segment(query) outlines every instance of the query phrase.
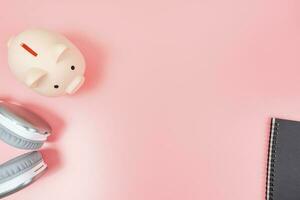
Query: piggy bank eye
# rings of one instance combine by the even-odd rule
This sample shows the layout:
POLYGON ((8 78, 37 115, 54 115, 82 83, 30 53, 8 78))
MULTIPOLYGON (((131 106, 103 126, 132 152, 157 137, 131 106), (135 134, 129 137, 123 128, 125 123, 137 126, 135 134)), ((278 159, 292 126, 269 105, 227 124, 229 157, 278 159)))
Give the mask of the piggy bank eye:
POLYGON ((75 70, 75 66, 71 66, 71 70, 75 70))
POLYGON ((54 88, 57 89, 59 88, 59 85, 54 85, 54 88))

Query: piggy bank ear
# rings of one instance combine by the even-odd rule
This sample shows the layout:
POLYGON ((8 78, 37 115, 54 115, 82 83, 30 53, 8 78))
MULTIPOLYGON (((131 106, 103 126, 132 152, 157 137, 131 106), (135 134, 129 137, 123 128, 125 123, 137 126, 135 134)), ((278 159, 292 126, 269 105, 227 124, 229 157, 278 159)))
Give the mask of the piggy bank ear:
POLYGON ((12 35, 12 38, 11 36, 7 42, 7 47, 9 48, 14 38, 12 35))
POLYGON ((37 68, 31 68, 26 74, 25 82, 28 87, 33 88, 37 87, 41 80, 46 76, 47 72, 41 69, 37 68))
POLYGON ((64 52, 68 49, 66 45, 59 43, 60 44, 55 44, 52 48, 52 54, 55 61, 57 63, 59 62, 64 52))

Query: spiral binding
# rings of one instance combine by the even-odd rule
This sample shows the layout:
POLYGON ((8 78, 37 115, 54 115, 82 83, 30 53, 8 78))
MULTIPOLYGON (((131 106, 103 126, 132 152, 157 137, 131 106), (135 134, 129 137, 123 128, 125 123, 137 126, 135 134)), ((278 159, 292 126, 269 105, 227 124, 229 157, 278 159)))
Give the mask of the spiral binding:
POLYGON ((275 173, 276 155, 276 150, 277 138, 279 131, 279 123, 275 121, 277 120, 274 118, 272 118, 271 127, 271 131, 269 141, 268 163, 267 170, 267 177, 266 196, 266 200, 274 200, 274 193, 273 195, 274 187, 275 173))

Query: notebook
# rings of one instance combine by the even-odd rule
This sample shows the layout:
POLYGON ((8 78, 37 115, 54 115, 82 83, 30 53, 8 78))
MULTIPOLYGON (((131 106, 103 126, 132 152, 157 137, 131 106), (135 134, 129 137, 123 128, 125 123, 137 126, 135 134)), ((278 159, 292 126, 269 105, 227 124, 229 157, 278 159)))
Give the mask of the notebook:
POLYGON ((269 142, 268 164, 267 169, 266 200, 300 200, 300 122, 276 118, 272 118, 271 123, 271 130, 269 142))

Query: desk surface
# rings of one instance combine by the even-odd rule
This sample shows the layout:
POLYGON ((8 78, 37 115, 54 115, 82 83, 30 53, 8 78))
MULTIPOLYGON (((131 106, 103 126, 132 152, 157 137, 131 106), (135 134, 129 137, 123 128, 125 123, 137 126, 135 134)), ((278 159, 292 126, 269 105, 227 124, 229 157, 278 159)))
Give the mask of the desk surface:
MULTIPOLYGON (((54 128, 54 134, 42 150, 49 167, 49 173, 28 188, 6 199, 11 200, 59 199, 124 200, 197 200, 202 199, 243 200, 264 199, 266 164, 270 116, 300 120, 300 40, 299 1, 293 0, 161 0, 143 1, 139 0, 113 1, 96 0, 75 1, 31 0, 25 1, 5 0, 1 2, 0 61, 0 96, 21 102, 44 116, 54 128), (87 82, 77 94, 71 97, 49 98, 37 95, 17 82, 8 70, 6 42, 9 37, 29 27, 44 27, 64 33, 82 50, 87 60, 87 82)), ((4 161, 23 152, 0 143, 0 160, 4 161)))

